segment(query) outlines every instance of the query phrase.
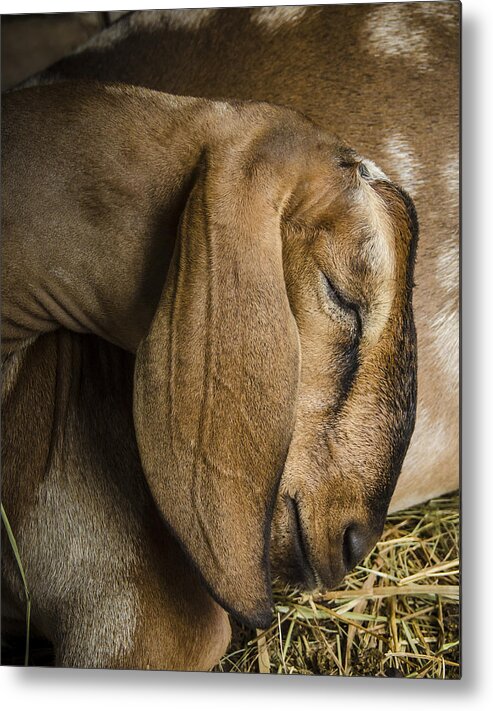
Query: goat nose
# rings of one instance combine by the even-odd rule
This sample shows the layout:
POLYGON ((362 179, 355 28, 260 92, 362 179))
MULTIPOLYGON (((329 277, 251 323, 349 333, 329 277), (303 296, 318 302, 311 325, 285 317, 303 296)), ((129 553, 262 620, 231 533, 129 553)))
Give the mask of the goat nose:
POLYGON ((371 543, 368 535, 364 528, 358 524, 352 523, 345 530, 343 537, 342 548, 343 561, 347 573, 351 570, 364 558, 371 548, 371 543))

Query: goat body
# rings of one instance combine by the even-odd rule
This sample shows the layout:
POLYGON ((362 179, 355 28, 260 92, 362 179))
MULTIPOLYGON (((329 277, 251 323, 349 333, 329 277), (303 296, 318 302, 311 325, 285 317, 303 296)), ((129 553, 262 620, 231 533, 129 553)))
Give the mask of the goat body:
MULTIPOLYGON (((414 304, 419 350, 417 420, 415 430, 391 504, 393 511, 454 489, 458 486, 458 2, 426 2, 397 5, 340 6, 137 12, 122 19, 77 52, 28 83, 41 85, 66 79, 129 83, 174 94, 220 100, 226 116, 230 100, 263 101, 296 109, 322 127, 341 135, 362 154, 369 155, 414 198, 421 223, 414 304)), ((3 468, 17 475, 4 476, 3 495, 32 581, 33 617, 39 631, 54 641, 58 664, 73 666, 210 669, 227 647, 230 632, 227 614, 204 589, 203 580, 159 516, 139 456, 132 416, 134 354, 139 338, 118 333, 110 344, 97 336, 58 329, 12 350, 5 356, 3 392, 3 468)), ((14 621, 22 592, 13 558, 6 553, 3 564, 5 619, 14 621)), ((156 287, 147 302, 155 307, 160 293, 156 287)), ((276 515, 281 527, 285 511, 276 515)))

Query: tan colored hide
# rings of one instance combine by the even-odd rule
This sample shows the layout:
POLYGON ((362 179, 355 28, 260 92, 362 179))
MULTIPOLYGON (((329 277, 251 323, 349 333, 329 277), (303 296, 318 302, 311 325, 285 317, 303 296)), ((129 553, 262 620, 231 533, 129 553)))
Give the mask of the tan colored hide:
MULTIPOLYGON (((188 668, 202 668, 227 641, 227 620, 204 592, 196 593, 194 567, 219 604, 253 626, 267 626, 272 615, 270 557, 278 572, 305 585, 335 585, 377 540, 413 428, 416 392, 415 332, 411 308, 417 225, 411 199, 340 141, 295 112, 266 104, 213 102, 135 88, 82 82, 33 87, 7 94, 2 103, 3 204, 2 347, 6 376, 3 393, 5 500, 29 576, 37 626, 55 642, 59 664, 177 668, 188 646, 195 650, 188 668), (205 610, 201 626, 154 649, 146 628, 150 619, 162 620, 159 633, 187 628, 191 608, 198 603, 205 610), (147 485, 161 516, 187 556, 180 555, 168 533, 146 523, 151 512, 147 485), (314 416, 299 403, 309 400, 314 383, 327 402, 314 416), (97 617, 114 604, 111 628, 99 627, 96 642, 92 631, 97 617), (176 576, 190 592, 183 600, 173 593, 176 576), (215 636, 205 645, 202 637, 212 624, 215 636), (111 649, 105 659, 93 651, 100 646, 111 649), (142 472, 131 427, 132 410, 142 472), (98 347, 79 333, 99 336, 98 347), (79 632, 74 626, 74 615, 84 620, 79 632), (150 554, 157 545, 165 560, 150 554), (274 505, 276 523, 270 543, 274 505)), ((14 560, 7 550, 4 573, 10 597, 20 595, 14 560)))
MULTIPOLYGON (((415 345, 411 298, 417 225, 411 201, 381 171, 412 195, 419 213, 420 235, 413 302, 418 342, 418 406, 416 427, 390 507, 395 510, 458 487, 458 116, 459 4, 453 1, 398 4, 138 12, 124 18, 28 84, 78 78, 125 82, 180 95, 218 99, 213 103, 116 88, 54 88, 35 119, 31 95, 11 100, 9 174, 4 212, 8 267, 3 275, 3 468, 7 472, 2 492, 30 574, 34 626, 53 641, 59 665, 208 669, 226 649, 230 633, 227 615, 217 602, 252 624, 267 624, 270 602, 269 533, 273 515, 272 569, 306 586, 336 583, 378 538, 414 423, 415 345), (280 104, 296 109, 322 127, 322 132, 294 112, 233 102, 242 99, 280 104), (333 131, 349 142, 357 154, 332 137, 333 131), (22 155, 30 160, 16 160, 16 140, 22 155), (273 499, 283 470, 274 513, 273 499)), ((18 623, 22 590, 12 555, 3 559, 5 619, 18 623)))
POLYGON ((459 484, 458 429, 459 322, 458 317, 459 243, 459 29, 460 3, 452 1, 239 9, 173 10, 139 12, 125 18, 87 44, 82 52, 59 63, 39 80, 84 77, 128 82, 184 95, 263 100, 291 106, 342 137, 361 154, 369 156, 413 197, 421 223, 414 303, 418 337, 418 411, 415 432, 390 509, 395 510, 455 489, 459 484))

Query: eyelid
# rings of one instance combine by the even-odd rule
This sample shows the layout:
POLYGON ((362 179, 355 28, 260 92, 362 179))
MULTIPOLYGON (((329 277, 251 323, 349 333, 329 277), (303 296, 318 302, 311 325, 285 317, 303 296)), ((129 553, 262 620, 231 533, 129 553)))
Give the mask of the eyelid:
POLYGON ((357 320, 358 332, 361 333, 362 329, 362 322, 360 309, 358 305, 347 298, 336 288, 331 280, 324 271, 321 272, 325 287, 331 299, 344 311, 354 314, 357 320))

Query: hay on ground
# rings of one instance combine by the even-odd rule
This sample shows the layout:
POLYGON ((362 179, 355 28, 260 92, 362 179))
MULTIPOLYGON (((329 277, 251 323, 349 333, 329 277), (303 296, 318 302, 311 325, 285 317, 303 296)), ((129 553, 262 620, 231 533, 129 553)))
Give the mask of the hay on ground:
MULTIPOLYGON (((276 614, 274 623, 270 629, 256 633, 234 624, 233 642, 227 654, 216 667, 218 671, 361 676, 395 676, 451 679, 460 677, 459 602, 459 498, 456 493, 389 516, 382 539, 365 561, 350 574, 338 590, 318 595, 309 595, 278 586, 275 590, 276 614)), ((10 640, 4 634, 2 641, 2 663, 23 665, 26 638, 10 640)), ((46 641, 32 638, 29 665, 53 665, 53 650, 46 641)))
POLYGON ((459 603, 459 497, 456 493, 389 516, 383 537, 369 556, 345 580, 340 589, 322 594, 309 595, 281 587, 275 588, 276 616, 271 628, 257 633, 237 625, 233 629, 233 645, 218 666, 218 671, 365 676, 454 679, 460 677, 459 603))

